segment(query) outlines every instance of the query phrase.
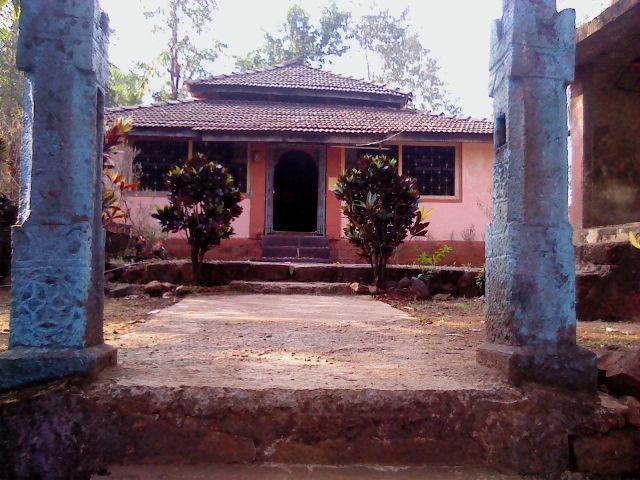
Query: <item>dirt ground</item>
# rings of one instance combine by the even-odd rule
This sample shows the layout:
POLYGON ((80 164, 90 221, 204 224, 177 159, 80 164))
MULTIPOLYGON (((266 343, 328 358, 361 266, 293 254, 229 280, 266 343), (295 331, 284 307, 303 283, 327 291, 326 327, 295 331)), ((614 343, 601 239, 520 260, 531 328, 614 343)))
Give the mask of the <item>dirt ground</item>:
MULTIPOLYGON (((435 326, 445 326, 465 335, 484 329, 484 303, 482 299, 455 299, 443 301, 415 301, 409 299, 382 297, 380 299, 401 310, 405 311, 423 323, 435 326)), ((609 322, 595 321, 595 322, 578 322, 578 344, 596 352, 607 349, 640 349, 640 322, 609 322)))
MULTIPOLYGON (((483 325, 483 303, 481 299, 456 299, 444 301, 417 301, 400 299, 380 298, 382 300, 414 317, 423 325, 434 327, 446 327, 452 333, 464 335, 481 336, 483 325)), ((165 308, 175 303, 175 299, 152 298, 144 296, 134 298, 112 299, 105 299, 105 340, 112 343, 122 335, 129 332, 134 325, 148 321, 151 317, 150 312, 165 308)), ((595 351, 606 349, 640 349, 640 322, 597 322, 580 322, 578 326, 578 340, 581 345, 595 351)), ((10 307, 10 288, 0 288, 0 351, 5 350, 8 342, 10 307)))

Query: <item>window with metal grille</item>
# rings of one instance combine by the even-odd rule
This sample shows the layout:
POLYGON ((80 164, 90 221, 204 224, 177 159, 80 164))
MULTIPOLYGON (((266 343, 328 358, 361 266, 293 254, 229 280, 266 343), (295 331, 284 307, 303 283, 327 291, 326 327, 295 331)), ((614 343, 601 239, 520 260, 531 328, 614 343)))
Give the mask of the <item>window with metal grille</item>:
POLYGON ((403 146, 403 153, 402 170, 404 174, 416 179, 421 196, 441 196, 452 197, 456 195, 456 147, 428 146, 403 146))
POLYGON ((188 142, 184 141, 181 142, 177 141, 170 142, 166 141, 137 141, 134 146, 139 152, 134 161, 134 169, 139 180, 141 190, 158 191, 165 191, 166 187, 165 183, 168 172, 178 164, 182 164, 186 159, 188 154, 188 142))
POLYGON ((398 155, 399 151, 398 146, 386 146, 388 147, 374 148, 350 148, 346 149, 346 153, 345 170, 348 171, 354 168, 358 168, 359 161, 366 156, 386 156, 390 158, 398 160, 398 155))
POLYGON ((237 187, 243 192, 247 192, 248 176, 248 144, 235 142, 196 142, 194 145, 194 153, 200 153, 205 155, 209 161, 215 162, 227 168, 231 174, 237 187))

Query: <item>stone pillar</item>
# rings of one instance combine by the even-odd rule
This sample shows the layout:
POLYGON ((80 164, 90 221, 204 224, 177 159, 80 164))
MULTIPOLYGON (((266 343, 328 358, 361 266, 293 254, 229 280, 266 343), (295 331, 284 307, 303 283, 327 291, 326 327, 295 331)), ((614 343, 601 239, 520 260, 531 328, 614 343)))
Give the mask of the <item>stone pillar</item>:
POLYGON ((486 325, 488 340, 478 351, 478 359, 481 363, 498 368, 516 385, 529 381, 581 390, 595 390, 597 373, 595 354, 576 346, 575 272, 572 230, 568 220, 567 86, 574 77, 575 59, 575 11, 569 10, 557 13, 555 0, 503 0, 503 18, 494 25, 492 38, 490 95, 494 98, 495 120, 495 154, 493 196, 493 218, 487 236, 486 325))
POLYGON ((116 361, 116 349, 103 344, 103 315, 104 233, 101 222, 101 191, 103 124, 103 95, 107 72, 108 18, 101 11, 97 0, 32 0, 22 3, 18 52, 18 66, 27 76, 25 136, 22 163, 22 194, 18 226, 13 229, 12 299, 9 350, 0 355, 0 390, 15 388, 32 382, 52 379, 72 374, 93 372, 116 361))

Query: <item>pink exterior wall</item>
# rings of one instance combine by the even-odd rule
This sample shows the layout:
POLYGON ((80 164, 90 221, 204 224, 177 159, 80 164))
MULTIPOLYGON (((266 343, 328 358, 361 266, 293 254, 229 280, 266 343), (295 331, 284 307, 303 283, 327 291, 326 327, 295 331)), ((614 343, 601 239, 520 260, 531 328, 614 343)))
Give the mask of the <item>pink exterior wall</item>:
MULTIPOLYGON (((159 232, 160 228, 159 222, 150 216, 156 211, 156 207, 161 207, 168 204, 167 196, 159 192, 135 192, 127 194, 125 201, 133 225, 153 229, 159 232)), ((241 216, 232 223, 236 233, 233 238, 249 238, 251 211, 251 202, 249 198, 246 198, 240 203, 243 208, 243 212, 241 216)), ((183 234, 169 234, 169 238, 182 238, 183 234)))
MULTIPOLYGON (((483 259, 485 230, 491 216, 491 189, 493 169, 493 146, 490 142, 481 143, 458 143, 458 172, 456 197, 447 199, 424 198, 420 205, 425 209, 433 209, 428 236, 405 245, 395 259, 396 263, 413 263, 422 250, 431 251, 446 242, 457 250, 450 255, 451 262, 462 264, 466 263, 481 264, 483 259)), ((266 170, 268 145, 263 143, 252 143, 249 152, 249 191, 246 198, 242 201, 243 213, 234 223, 236 234, 232 239, 224 242, 217 254, 226 259, 233 259, 236 252, 238 260, 249 254, 251 258, 259 258, 259 240, 264 235, 265 221, 266 170)), ((344 147, 328 146, 327 154, 326 231, 336 253, 336 260, 347 262, 357 261, 355 251, 347 244, 342 231, 347 222, 342 214, 340 204, 331 190, 337 178, 344 170, 344 147)), ((142 192, 128 194, 126 200, 134 224, 159 229, 157 221, 150 217, 156 207, 167 204, 166 195, 159 193, 142 192)), ((170 235, 173 251, 178 253, 181 235, 170 235)))
POLYGON ((458 200, 450 201, 429 199, 422 202, 421 206, 426 209, 433 209, 434 211, 430 218, 429 239, 436 241, 447 240, 484 241, 486 226, 490 223, 492 199, 491 194, 493 171, 493 145, 489 143, 465 143, 460 145, 461 157, 461 186, 458 200))
MULTIPOLYGON (((494 153, 492 143, 468 143, 458 144, 459 160, 458 193, 456 199, 436 199, 432 197, 424 198, 420 206, 426 210, 434 209, 429 219, 431 223, 428 236, 415 241, 468 241, 484 242, 486 228, 491 219, 493 164, 494 153)), ((346 227, 347 219, 342 215, 342 227, 346 227)))

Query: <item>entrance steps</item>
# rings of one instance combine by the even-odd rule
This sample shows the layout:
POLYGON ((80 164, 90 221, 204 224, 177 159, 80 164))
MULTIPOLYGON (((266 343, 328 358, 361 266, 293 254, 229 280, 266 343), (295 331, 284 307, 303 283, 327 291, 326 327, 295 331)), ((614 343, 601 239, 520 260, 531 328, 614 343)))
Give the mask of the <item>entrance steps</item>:
POLYGON ((297 294, 320 295, 351 295, 354 293, 349 283, 317 282, 271 282, 249 281, 233 281, 227 286, 228 290, 243 293, 266 294, 276 294, 293 295, 297 294))
MULTIPOLYGON (((507 388, 480 390, 453 389, 410 391, 388 391, 372 389, 241 389, 220 387, 144 385, 125 378, 119 381, 98 382, 84 387, 56 386, 29 398, 0 402, 0 424, 5 434, 0 450, 0 478, 90 478, 77 474, 82 471, 89 474, 136 470, 139 476, 111 476, 107 478, 200 479, 357 479, 395 478, 464 479, 510 479, 519 477, 466 476, 462 473, 491 469, 518 474, 559 474, 575 467, 578 436, 599 435, 618 420, 614 412, 604 411, 597 397, 566 395, 550 392, 521 392, 507 388), (304 465, 430 467, 465 467, 455 476, 380 477, 359 475, 275 476, 231 475, 235 464, 258 469, 263 465, 304 465), (185 465, 208 465, 212 472, 217 468, 228 476, 188 475, 179 471, 185 465), (155 475, 164 464, 166 469, 166 476, 155 475)), ((616 457, 615 453, 605 448, 596 455, 616 457)))
POLYGON ((328 238, 322 236, 298 234, 274 234, 265 236, 262 241, 262 260, 272 262, 294 262, 317 263, 330 263, 331 256, 328 238))

